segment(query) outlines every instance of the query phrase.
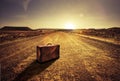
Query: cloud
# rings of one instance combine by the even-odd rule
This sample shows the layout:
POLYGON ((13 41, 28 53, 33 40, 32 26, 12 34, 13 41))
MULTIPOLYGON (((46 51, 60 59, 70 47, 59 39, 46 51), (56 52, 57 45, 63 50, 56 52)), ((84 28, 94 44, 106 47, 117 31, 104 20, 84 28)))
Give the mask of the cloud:
MULTIPOLYGON (((11 4, 20 5, 18 4, 22 5, 22 6, 26 12, 28 8, 29 3, 33 0, 4 0, 0 2, 3 2, 3 1, 11 4)), ((4 3, 3 4, 6 5, 4 3)), ((1 4, 2 4, 2 3, 1 3, 1 4)))
POLYGON ((24 10, 27 11, 29 3, 33 0, 23 0, 23 4, 22 2, 24 10))

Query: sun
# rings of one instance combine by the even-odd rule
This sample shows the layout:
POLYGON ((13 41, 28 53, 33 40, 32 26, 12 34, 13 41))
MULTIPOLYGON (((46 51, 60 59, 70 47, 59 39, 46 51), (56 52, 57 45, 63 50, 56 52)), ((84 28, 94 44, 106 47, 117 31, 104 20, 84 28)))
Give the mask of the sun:
POLYGON ((72 23, 66 23, 65 25, 65 29, 75 29, 75 25, 72 23))

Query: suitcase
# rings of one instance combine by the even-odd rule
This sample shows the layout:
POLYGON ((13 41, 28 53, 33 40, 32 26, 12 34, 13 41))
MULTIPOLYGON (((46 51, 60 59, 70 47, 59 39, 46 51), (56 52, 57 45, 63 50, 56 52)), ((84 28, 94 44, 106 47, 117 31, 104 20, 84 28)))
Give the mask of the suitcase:
POLYGON ((37 46, 37 61, 41 63, 42 63, 52 60, 60 58, 59 57, 60 49, 60 45, 48 45, 44 46, 37 46))

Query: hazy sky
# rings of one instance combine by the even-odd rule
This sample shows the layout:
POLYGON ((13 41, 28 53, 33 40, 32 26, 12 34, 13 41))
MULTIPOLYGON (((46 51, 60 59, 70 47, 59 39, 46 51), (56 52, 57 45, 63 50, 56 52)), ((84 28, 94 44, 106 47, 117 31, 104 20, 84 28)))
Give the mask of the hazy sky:
POLYGON ((69 23, 73 23, 76 27, 77 28, 104 28, 116 26, 120 26, 120 0, 0 0, 0 25, 1 27, 6 25, 15 26, 28 26, 34 28, 64 28, 65 24, 69 22, 69 23))

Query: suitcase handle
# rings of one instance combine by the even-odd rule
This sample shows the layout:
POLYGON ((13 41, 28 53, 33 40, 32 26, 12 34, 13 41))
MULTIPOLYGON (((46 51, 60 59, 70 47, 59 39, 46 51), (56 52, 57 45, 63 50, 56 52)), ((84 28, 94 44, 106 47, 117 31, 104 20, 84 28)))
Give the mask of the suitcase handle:
POLYGON ((47 45, 52 45, 52 43, 48 43, 47 45))

